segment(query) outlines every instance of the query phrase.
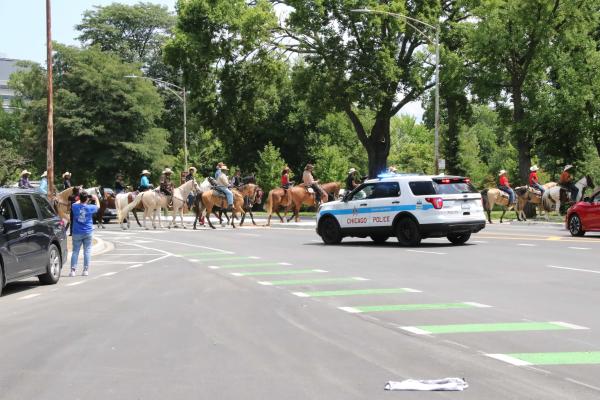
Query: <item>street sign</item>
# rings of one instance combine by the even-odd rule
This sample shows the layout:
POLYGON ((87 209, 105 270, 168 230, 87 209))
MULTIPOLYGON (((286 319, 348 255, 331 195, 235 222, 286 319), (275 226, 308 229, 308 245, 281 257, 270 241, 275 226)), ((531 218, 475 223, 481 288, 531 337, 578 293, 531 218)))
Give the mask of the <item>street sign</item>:
POLYGON ((445 170, 446 164, 446 160, 444 159, 439 159, 438 162, 438 169, 441 170, 445 170))

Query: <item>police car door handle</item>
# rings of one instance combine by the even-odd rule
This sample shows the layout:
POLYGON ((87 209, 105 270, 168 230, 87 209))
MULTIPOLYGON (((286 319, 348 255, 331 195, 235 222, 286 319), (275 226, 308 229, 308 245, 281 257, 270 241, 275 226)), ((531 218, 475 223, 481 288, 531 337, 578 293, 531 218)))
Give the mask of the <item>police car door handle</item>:
POLYGON ((400 202, 398 201, 392 201, 392 204, 400 204, 400 202))
POLYGON ((369 204, 365 203, 360 204, 361 208, 362 206, 366 206, 369 204))

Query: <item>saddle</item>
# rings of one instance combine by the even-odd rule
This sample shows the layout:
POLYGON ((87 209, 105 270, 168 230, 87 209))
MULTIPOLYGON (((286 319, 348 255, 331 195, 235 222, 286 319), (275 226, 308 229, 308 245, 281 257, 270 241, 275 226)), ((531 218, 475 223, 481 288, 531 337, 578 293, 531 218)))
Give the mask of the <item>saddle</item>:
POLYGON ((533 187, 529 186, 527 186, 527 190, 534 195, 541 198, 542 194, 543 193, 539 190, 533 187))

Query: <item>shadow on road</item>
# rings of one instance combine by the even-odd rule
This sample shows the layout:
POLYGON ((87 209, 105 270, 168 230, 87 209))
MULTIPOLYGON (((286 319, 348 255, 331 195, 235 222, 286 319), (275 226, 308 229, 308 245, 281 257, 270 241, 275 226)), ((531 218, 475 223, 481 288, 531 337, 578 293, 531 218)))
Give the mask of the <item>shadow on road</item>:
POLYGON ((6 285, 2 292, 2 297, 7 297, 11 295, 15 295, 28 290, 43 286, 37 279, 33 280, 26 280, 9 283, 6 285))
MULTIPOLYGON (((477 246, 473 243, 467 243, 461 246, 457 246, 450 243, 440 243, 424 242, 417 246, 402 246, 391 238, 388 242, 382 243, 376 243, 372 241, 346 241, 334 246, 342 247, 385 248, 393 248, 416 249, 433 249, 455 247, 464 247, 477 246)), ((331 245, 326 245, 323 243, 313 242, 309 242, 302 245, 315 246, 331 247, 331 245)))

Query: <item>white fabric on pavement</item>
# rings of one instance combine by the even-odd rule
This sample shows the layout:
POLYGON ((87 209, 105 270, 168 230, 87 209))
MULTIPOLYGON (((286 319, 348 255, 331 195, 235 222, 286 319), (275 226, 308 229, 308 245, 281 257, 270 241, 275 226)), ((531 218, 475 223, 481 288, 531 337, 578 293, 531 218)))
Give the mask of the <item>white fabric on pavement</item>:
POLYGON ((465 379, 457 378, 443 378, 445 379, 424 380, 408 379, 400 382, 392 381, 387 382, 385 386, 385 390, 396 391, 462 391, 469 387, 465 379))

